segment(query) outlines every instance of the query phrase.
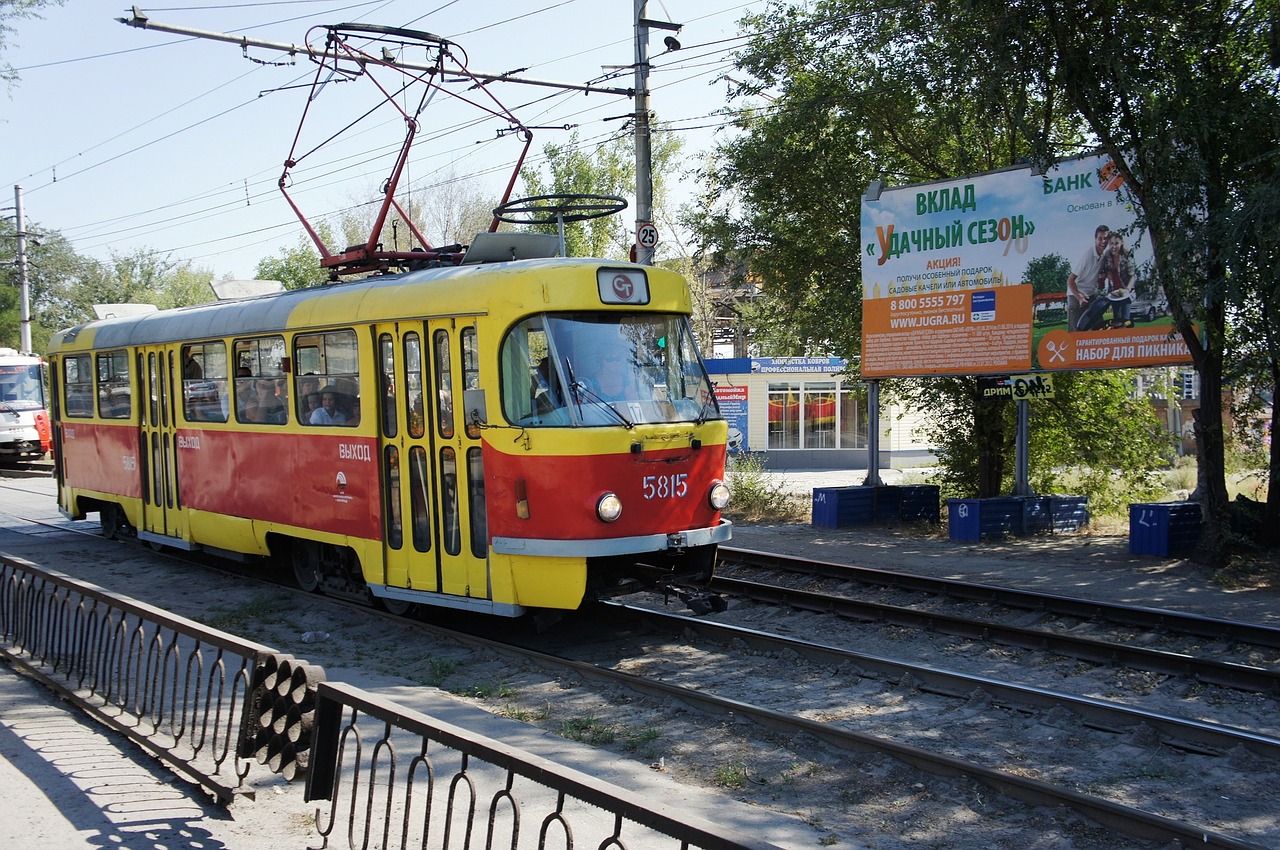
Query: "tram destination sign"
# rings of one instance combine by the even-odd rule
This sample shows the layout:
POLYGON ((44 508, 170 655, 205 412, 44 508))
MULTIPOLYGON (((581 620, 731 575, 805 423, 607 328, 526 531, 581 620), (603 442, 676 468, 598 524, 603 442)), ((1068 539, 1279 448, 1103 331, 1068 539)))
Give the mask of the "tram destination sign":
POLYGON ((1151 250, 1115 165, 1104 155, 1062 161, 1042 175, 1024 166, 949 181, 887 189, 862 201, 863 335, 861 374, 867 378, 948 375, 982 375, 1189 364, 1190 353, 1172 325, 1163 291, 1151 276, 1151 250))

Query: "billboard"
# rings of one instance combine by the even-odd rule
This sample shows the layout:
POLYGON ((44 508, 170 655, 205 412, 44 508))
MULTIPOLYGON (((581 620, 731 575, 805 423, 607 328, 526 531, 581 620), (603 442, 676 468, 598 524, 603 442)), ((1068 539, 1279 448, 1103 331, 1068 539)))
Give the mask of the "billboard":
POLYGON ((1190 353, 1173 327, 1164 293, 1150 277, 1151 245, 1122 189, 1123 181, 1107 156, 1090 156, 1061 162, 1044 174, 1020 167, 955 180, 883 190, 878 199, 863 198, 861 232, 863 248, 863 333, 861 374, 864 378, 985 374, 1189 364, 1190 353))

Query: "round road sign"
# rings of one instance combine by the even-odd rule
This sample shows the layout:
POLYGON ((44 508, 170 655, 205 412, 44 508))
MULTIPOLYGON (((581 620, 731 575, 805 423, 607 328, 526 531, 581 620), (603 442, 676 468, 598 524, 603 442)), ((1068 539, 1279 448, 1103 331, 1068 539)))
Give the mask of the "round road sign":
POLYGON ((652 248, 658 244, 659 240, 658 232, 656 226, 651 223, 642 223, 637 230, 637 243, 644 248, 652 248))

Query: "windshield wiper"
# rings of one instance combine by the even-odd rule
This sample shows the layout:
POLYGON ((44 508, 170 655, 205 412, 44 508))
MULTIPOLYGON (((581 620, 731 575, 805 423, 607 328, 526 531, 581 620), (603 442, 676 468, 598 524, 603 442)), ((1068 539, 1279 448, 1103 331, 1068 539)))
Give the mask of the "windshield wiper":
MULTIPOLYGON (((634 428, 634 423, 621 414, 612 404, 606 401, 594 393, 583 382, 575 382, 572 386, 576 397, 580 393, 590 401, 606 410, 619 420, 619 422, 629 429, 634 428)), ((581 415, 581 408, 579 412, 581 415)))
POLYGON ((580 418, 582 417, 582 399, 585 395, 587 400, 607 410, 628 429, 634 428, 634 424, 619 412, 610 404, 591 391, 582 381, 577 380, 570 358, 566 357, 565 362, 566 372, 569 379, 569 389, 580 418))

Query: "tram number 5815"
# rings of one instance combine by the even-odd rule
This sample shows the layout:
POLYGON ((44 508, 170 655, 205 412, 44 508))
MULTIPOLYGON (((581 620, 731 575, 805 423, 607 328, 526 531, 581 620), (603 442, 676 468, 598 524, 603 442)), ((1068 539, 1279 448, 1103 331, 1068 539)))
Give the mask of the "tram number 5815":
POLYGON ((674 498, 683 498, 688 493, 687 473, 678 473, 669 475, 656 475, 646 476, 642 479, 643 495, 646 500, 674 498))

